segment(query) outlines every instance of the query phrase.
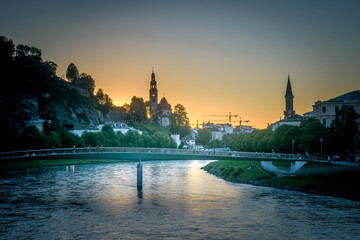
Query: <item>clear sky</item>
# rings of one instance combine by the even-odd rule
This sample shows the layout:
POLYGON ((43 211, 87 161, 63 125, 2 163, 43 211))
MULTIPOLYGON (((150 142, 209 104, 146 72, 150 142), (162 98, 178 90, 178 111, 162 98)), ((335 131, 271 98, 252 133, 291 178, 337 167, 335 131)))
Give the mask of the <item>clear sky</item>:
POLYGON ((186 107, 191 121, 225 120, 229 112, 239 115, 257 128, 263 128, 282 117, 285 106, 284 98, 288 73, 290 74, 294 98, 294 110, 300 114, 310 111, 315 101, 328 99, 360 88, 360 1, 291 1, 258 1, 254 0, 214 1, 195 0, 189 1, 89 1, 47 0, 21 1, 0 1, 0 34, 13 40, 15 44, 24 44, 40 48, 44 59, 58 63, 58 76, 65 75, 67 66, 72 62, 83 72, 90 74, 95 79, 97 87, 103 88, 118 106, 129 102, 134 95, 148 100, 151 70, 154 66, 159 90, 159 101, 164 95, 172 106, 181 103, 186 107), (204 115, 224 115, 224 117, 204 117, 204 115))

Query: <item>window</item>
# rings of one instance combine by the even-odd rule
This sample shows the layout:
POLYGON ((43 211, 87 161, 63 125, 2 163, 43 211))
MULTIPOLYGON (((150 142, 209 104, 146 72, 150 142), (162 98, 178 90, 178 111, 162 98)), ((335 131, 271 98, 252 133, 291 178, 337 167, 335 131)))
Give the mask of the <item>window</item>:
POLYGON ((326 126, 326 119, 323 119, 323 125, 326 126))
POLYGON ((335 114, 338 110, 339 112, 339 107, 337 105, 335 108, 335 114))
POLYGON ((323 113, 326 113, 326 107, 323 107, 323 113))

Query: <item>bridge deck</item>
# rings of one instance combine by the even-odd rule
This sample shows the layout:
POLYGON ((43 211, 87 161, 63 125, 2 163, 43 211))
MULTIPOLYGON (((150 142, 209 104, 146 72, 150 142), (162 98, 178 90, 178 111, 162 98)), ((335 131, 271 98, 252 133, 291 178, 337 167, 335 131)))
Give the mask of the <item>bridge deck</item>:
POLYGON ((116 148, 110 147, 88 147, 86 148, 63 148, 51 149, 29 150, 24 151, 2 152, 0 154, 0 160, 9 159, 110 159, 133 160, 137 160, 141 158, 143 160, 189 160, 193 159, 206 160, 235 160, 256 159, 260 159, 264 161, 284 160, 287 161, 300 160, 307 161, 304 155, 300 155, 273 153, 240 152, 234 151, 195 150, 177 149, 153 148, 124 148, 120 147, 116 148))

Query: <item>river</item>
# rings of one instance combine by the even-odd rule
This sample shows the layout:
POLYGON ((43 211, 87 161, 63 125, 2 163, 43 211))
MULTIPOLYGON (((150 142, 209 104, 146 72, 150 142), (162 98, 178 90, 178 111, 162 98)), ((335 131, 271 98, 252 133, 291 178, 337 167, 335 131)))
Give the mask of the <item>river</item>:
POLYGON ((9 172, 0 175, 0 239, 181 239, 360 239, 360 202, 325 196, 310 195, 305 193, 227 182, 200 169, 210 161, 194 161, 154 161, 144 162, 144 185, 141 191, 136 186, 136 163, 132 162, 35 168, 9 172))

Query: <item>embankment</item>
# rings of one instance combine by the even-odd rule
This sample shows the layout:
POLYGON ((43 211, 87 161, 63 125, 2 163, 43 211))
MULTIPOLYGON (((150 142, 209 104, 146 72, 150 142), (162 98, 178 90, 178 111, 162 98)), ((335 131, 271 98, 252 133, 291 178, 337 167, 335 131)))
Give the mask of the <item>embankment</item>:
POLYGON ((348 172, 342 172, 330 174, 309 175, 303 176, 294 176, 278 177, 271 173, 265 171, 260 165, 260 161, 230 161, 218 161, 210 163, 203 168, 204 170, 225 180, 233 182, 250 184, 271 187, 304 192, 345 198, 360 201, 360 189, 359 185, 360 181, 360 171, 348 172))

